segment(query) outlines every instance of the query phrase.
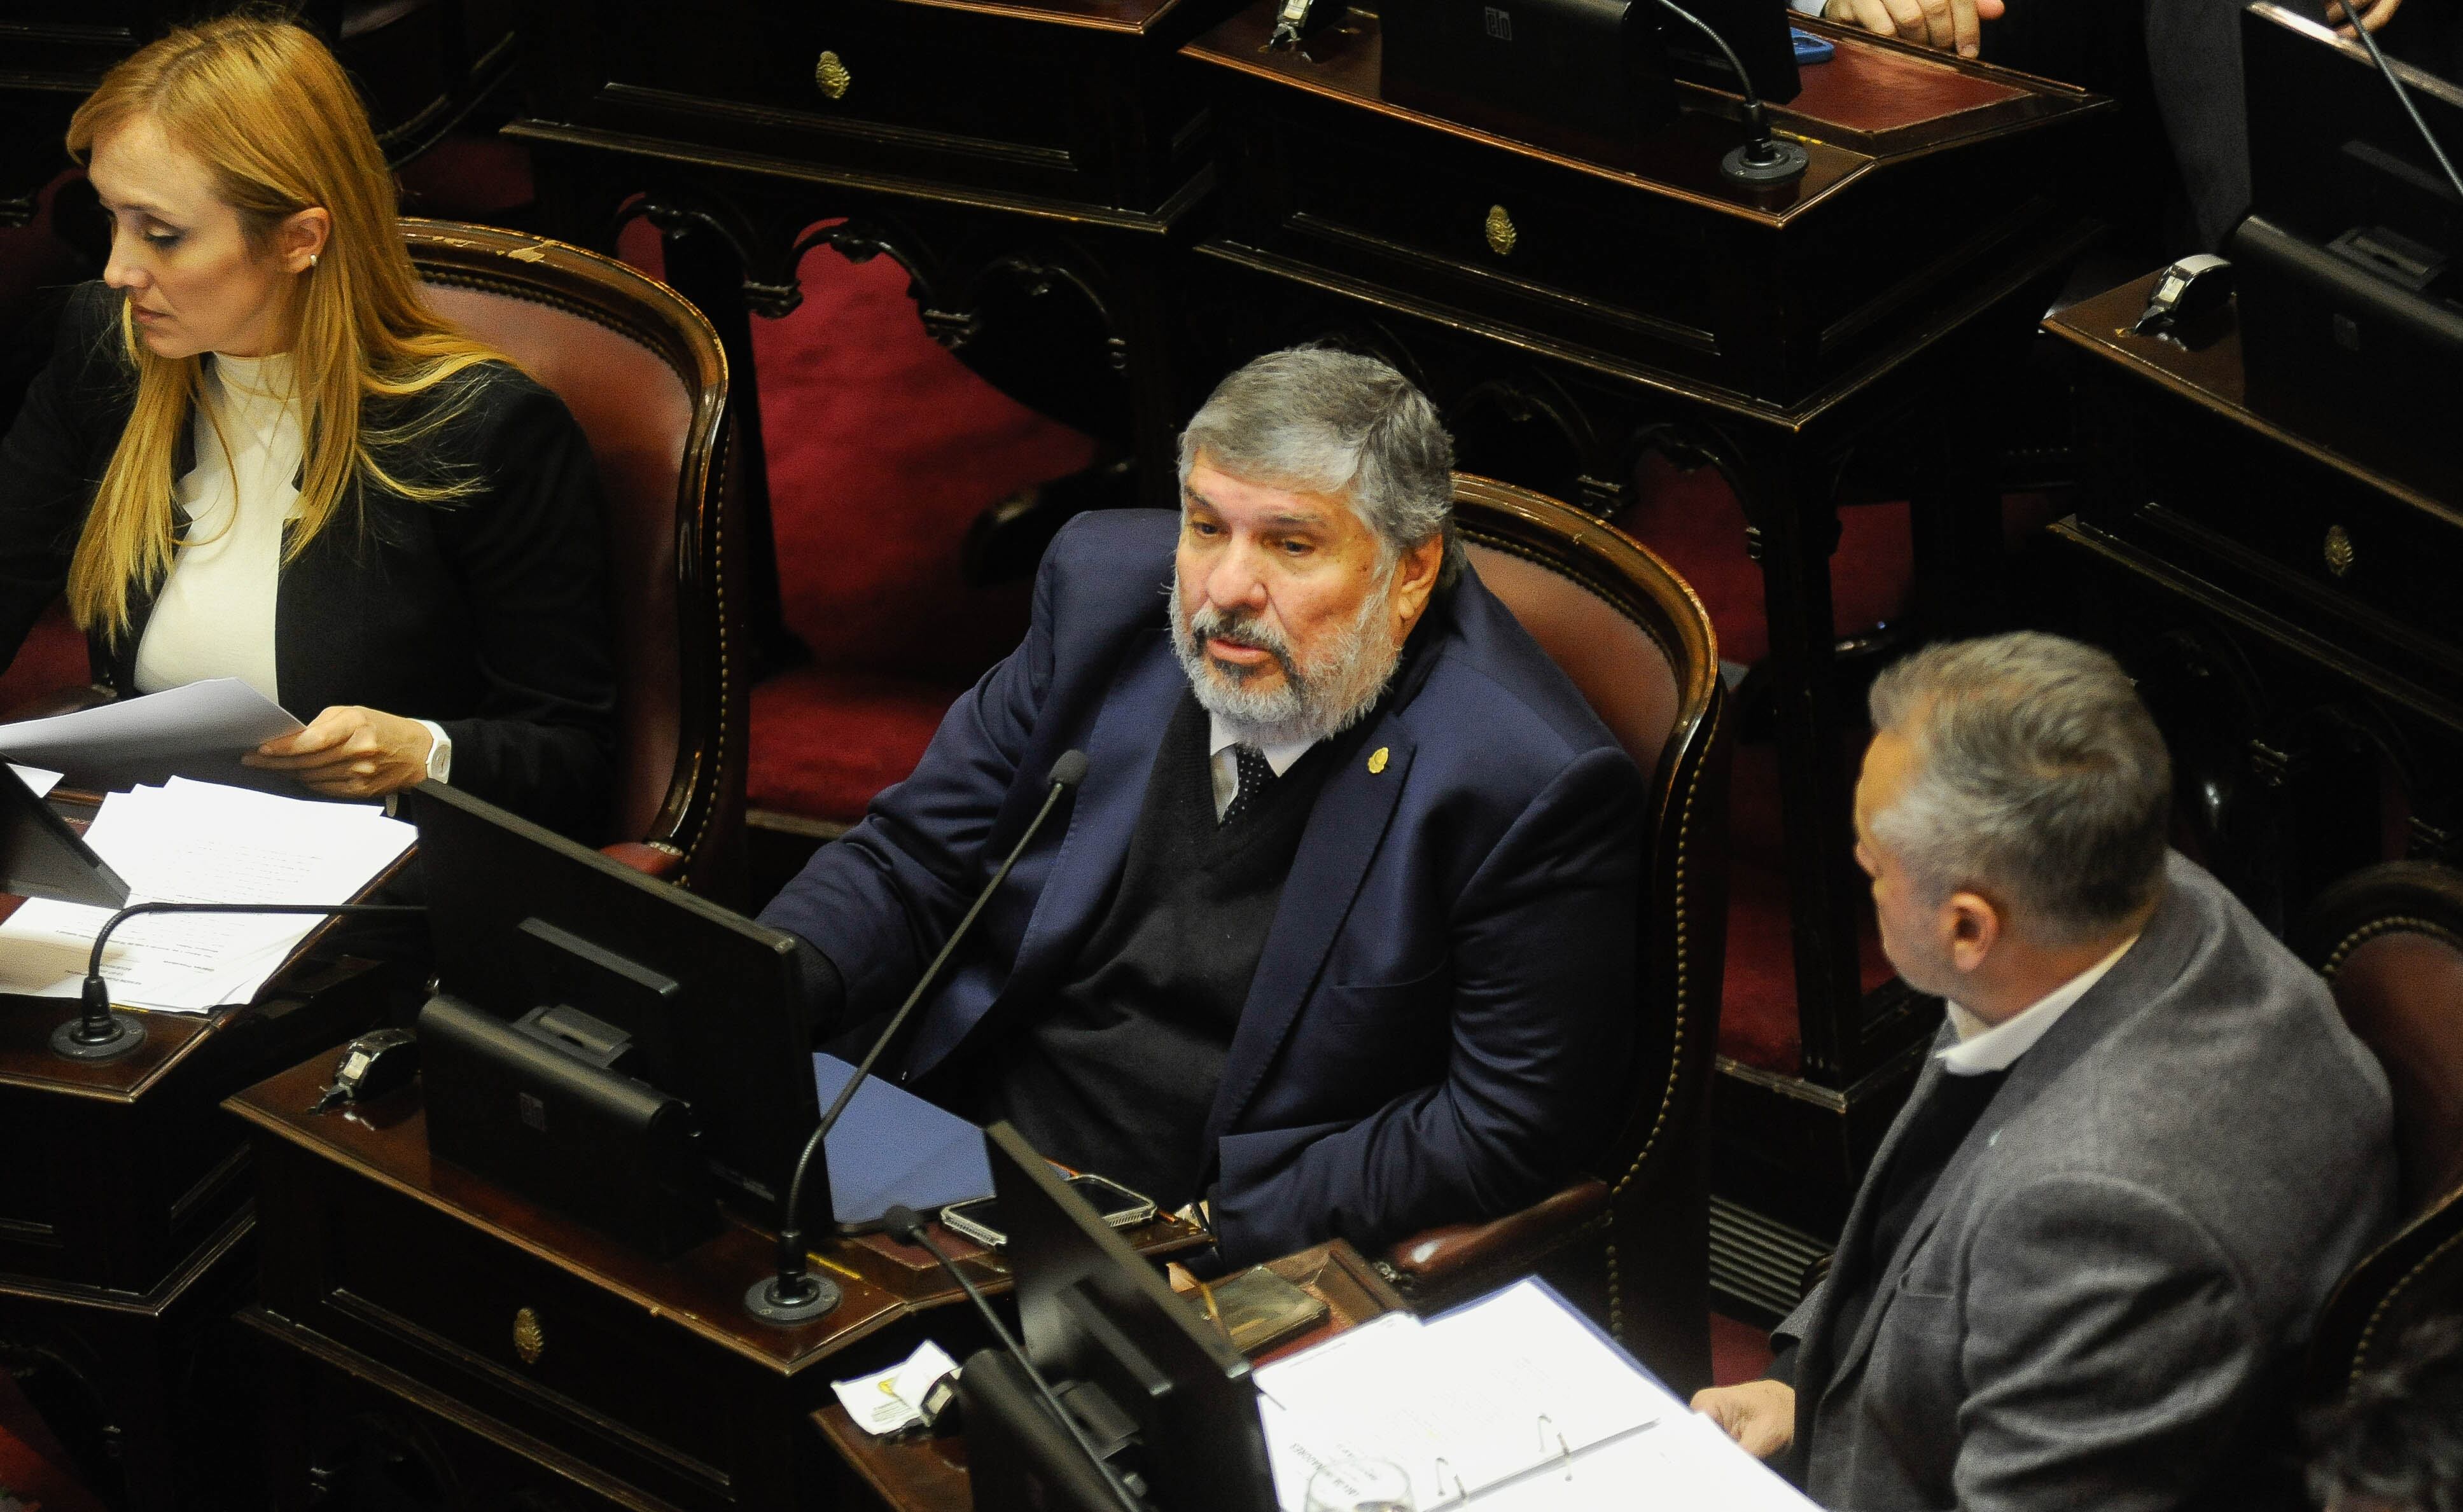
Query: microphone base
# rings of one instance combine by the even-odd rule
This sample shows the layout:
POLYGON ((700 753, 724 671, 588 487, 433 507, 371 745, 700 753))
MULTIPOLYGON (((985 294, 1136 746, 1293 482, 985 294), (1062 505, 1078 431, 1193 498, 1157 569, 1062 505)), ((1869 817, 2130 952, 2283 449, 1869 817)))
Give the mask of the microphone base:
POLYGON ((1774 139, 1770 145, 1773 154, 1765 161, 1755 162, 1749 156, 1755 144, 1748 143, 1730 150, 1721 161, 1721 173, 1731 181, 1755 184, 1771 184, 1792 180, 1803 175, 1809 164, 1809 154, 1800 144, 1782 139, 1774 139))
POLYGON ((86 1043, 77 1038, 84 1019, 74 1019, 58 1026, 51 1036, 53 1052, 65 1058, 91 1062, 114 1059, 134 1051, 144 1043, 145 1030, 142 1020, 132 1014, 115 1010, 108 1017, 117 1031, 113 1037, 95 1043, 86 1043))
POLYGON ((807 1300, 797 1301, 781 1300, 778 1278, 773 1275, 753 1284, 745 1294, 744 1301, 748 1311, 758 1320, 777 1326, 789 1326, 812 1321, 833 1311, 842 1299, 842 1289, 836 1282, 824 1276, 808 1277, 816 1290, 807 1300))

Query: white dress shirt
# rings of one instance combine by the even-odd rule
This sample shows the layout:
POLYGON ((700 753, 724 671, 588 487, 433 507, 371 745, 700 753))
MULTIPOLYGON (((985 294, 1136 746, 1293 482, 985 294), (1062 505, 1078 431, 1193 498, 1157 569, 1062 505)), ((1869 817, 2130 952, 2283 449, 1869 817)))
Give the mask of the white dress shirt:
MULTIPOLYGON (((135 680, 139 693, 152 693, 209 679, 237 678, 279 704, 276 611, 288 524, 298 517, 303 429, 293 357, 286 353, 252 358, 215 354, 206 370, 191 429, 195 464, 176 486, 176 498, 188 522, 171 570, 162 584, 136 656, 135 680)), ((449 778, 451 744, 439 724, 420 720, 433 738, 426 775, 441 782, 449 778)))
MULTIPOLYGON (((1210 763, 1218 822, 1238 792, 1238 773, 1232 747, 1243 743, 1239 735, 1218 716, 1210 714, 1210 763)), ((1258 747, 1274 774, 1279 778, 1319 741, 1311 739, 1258 747)))
POLYGON ((1989 1024, 1955 1003, 1947 1003, 1948 1016, 1958 1037, 1958 1043, 1937 1053, 1948 1074, 1971 1076, 2005 1070, 2036 1043, 2125 955, 2140 937, 2133 935, 2104 958, 1998 1025, 1989 1024))

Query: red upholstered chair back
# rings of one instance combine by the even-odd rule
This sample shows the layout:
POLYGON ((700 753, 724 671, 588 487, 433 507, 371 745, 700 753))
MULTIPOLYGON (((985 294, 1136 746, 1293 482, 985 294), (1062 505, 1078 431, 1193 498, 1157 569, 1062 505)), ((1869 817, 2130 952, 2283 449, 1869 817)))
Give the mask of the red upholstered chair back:
MULTIPOLYGON (((1638 1054, 1617 1134, 1590 1162, 1592 1195, 1572 1188, 1526 1215, 1489 1225, 1453 1247, 1476 1250, 1515 1226, 1560 1225, 1589 1207, 1593 1220, 1568 1271, 1560 1259, 1539 1268, 1593 1303, 1610 1327, 1673 1379, 1706 1366, 1707 1203, 1705 1149, 1708 1090, 1716 1037, 1724 934, 1725 742, 1720 731, 1724 697, 1711 624, 1699 597, 1658 558, 1628 536, 1560 502, 1490 479, 1456 476, 1456 525, 1474 571, 1562 669, 1639 766, 1650 787, 1649 824, 1643 838, 1645 885, 1633 935, 1642 964, 1638 1054)), ((1434 1260, 1449 1242, 1397 1247, 1404 1276, 1430 1274, 1413 1259, 1434 1260)), ((1466 1282, 1490 1280, 1473 1264, 1461 1271, 1466 1282)), ((1519 1244, 1497 1244, 1496 1256, 1529 1251, 1519 1244)))
POLYGON ((2377 1364, 2412 1320, 2463 1303, 2463 873, 2429 863, 2402 862, 2367 868, 2333 887, 2316 903, 2295 942, 2327 978, 2347 1023, 2386 1069, 2393 1099, 2400 1190, 2400 1225, 2392 1238, 2347 1275, 2321 1316, 2313 1336, 2310 1385, 2320 1398, 2339 1396, 2356 1374, 2377 1364))
POLYGON ((725 578, 735 523, 723 470, 732 428, 727 422, 727 364, 715 334, 696 310, 674 292, 621 263, 557 242, 455 223, 405 220, 405 233, 432 307, 510 357, 562 399, 589 438, 602 484, 619 688, 618 770, 608 840, 667 853, 681 865, 646 867, 724 896, 738 884, 746 703, 735 595, 725 578))

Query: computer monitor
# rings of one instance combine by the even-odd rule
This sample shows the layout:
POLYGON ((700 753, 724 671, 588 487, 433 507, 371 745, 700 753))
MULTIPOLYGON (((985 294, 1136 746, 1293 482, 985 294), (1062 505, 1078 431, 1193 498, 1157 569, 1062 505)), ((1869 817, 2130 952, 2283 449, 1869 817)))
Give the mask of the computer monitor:
MULTIPOLYGON (((670 884, 657 881, 448 786, 430 783, 404 791, 402 812, 420 830, 419 853, 441 991, 510 1025, 541 1008, 575 1008, 631 1038, 633 1053, 613 1069, 689 1105, 698 1151, 720 1192, 765 1220, 774 1220, 797 1152, 819 1116, 807 1031, 796 992, 792 939, 670 884)), ((584 1069, 600 1057, 585 1022, 554 1015, 531 1027, 533 1040, 558 1039, 584 1069)))
POLYGON ((116 910, 127 904, 130 893, 126 884, 7 763, 0 761, 0 891, 23 897, 52 899, 116 910))
MULTIPOLYGON (((1024 1350, 1112 1465, 1136 1477, 1154 1504, 1177 1512, 1262 1512, 1275 1504, 1250 1363, 1079 1198, 1014 1128, 1002 1122, 987 1131, 990 1162, 1009 1238, 1006 1259, 1014 1275, 1024 1350)), ((986 1372, 970 1362, 963 1378, 976 1512, 1033 1507, 1049 1512, 1118 1512, 1119 1503, 1067 1430, 1055 1422, 1020 1372, 1003 1363, 986 1372)))
MULTIPOLYGON (((2463 204, 2390 87, 2358 41, 2343 39, 2304 12, 2261 2, 2241 16, 2253 205, 2223 248, 2234 265, 2239 333, 2252 406, 2353 458, 2440 498, 2463 498, 2463 459, 2450 443, 2452 396, 2463 381, 2463 204)), ((2450 158, 2463 158, 2463 88, 2396 62, 2413 102, 2450 158)))

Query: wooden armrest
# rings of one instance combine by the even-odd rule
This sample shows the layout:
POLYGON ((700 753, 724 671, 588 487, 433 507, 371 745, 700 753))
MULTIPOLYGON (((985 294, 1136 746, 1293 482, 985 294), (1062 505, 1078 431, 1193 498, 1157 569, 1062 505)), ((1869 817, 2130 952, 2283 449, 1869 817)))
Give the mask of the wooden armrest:
POLYGON ((1428 1229, 1399 1242, 1384 1259, 1399 1279, 1414 1286, 1433 1285, 1523 1253, 1542 1253, 1559 1239, 1585 1225, 1606 1208, 1611 1194, 1606 1183, 1587 1177, 1530 1207, 1487 1222, 1453 1224, 1428 1229))
POLYGON ((664 880, 672 879, 683 868, 685 857, 682 853, 666 846, 649 842, 620 842, 602 847, 601 853, 624 866, 652 877, 664 880))

